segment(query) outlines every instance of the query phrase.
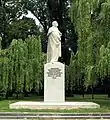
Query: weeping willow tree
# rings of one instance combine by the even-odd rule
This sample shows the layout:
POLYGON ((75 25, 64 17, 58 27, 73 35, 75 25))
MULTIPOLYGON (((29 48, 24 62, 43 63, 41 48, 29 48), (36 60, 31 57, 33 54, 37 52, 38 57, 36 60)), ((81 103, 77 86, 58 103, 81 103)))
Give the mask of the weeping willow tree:
MULTIPOLYGON (((26 83, 27 86, 31 85, 30 86, 31 89, 34 88, 34 90, 38 91, 39 89, 43 87, 43 64, 44 60, 43 62, 44 58, 42 57, 44 57, 42 52, 41 49, 42 51, 41 47, 41 43, 40 38, 37 38, 37 41, 36 38, 29 38, 25 40, 27 41, 26 42, 28 50, 27 53, 28 53, 27 58, 29 61, 30 62, 26 64, 29 64, 25 66, 28 67, 25 69, 28 69, 27 78, 31 79, 30 80, 29 83, 26 83)), ((28 91, 27 87, 26 88, 28 91)))
MULTIPOLYGON (((77 65, 79 68, 77 72, 81 74, 79 76, 83 75, 82 80, 84 81, 84 85, 87 87, 90 86, 93 88, 96 83, 97 83, 97 79, 98 77, 102 77, 101 75, 106 76, 106 75, 109 76, 109 63, 110 65, 109 56, 109 49, 108 44, 110 40, 110 2, 107 0, 100 0, 102 1, 96 0, 73 0, 72 3, 73 3, 71 8, 70 13, 71 20, 75 27, 76 32, 78 36, 78 50, 77 54, 78 58, 76 59, 77 61, 77 65), (102 51, 106 54, 102 55, 100 54, 103 54, 102 51), (106 46, 105 47, 105 48, 102 47, 106 46), (102 58, 103 55, 103 60, 102 58), (102 73, 103 71, 103 74, 100 73, 102 73), (103 50, 104 48, 104 52, 103 50)), ((75 63, 73 61, 73 67, 75 63)), ((77 81, 78 79, 74 76, 77 81)), ((74 82, 74 79, 71 79, 71 81, 73 80, 74 82)), ((72 67, 71 63, 70 66, 71 67, 72 67)))
MULTIPOLYGON (((93 37, 93 33, 92 29, 93 30, 91 18, 92 5, 91 1, 86 0, 82 0, 76 1, 78 0, 74 1, 73 0, 73 5, 71 11, 71 19, 76 29, 76 31, 78 34, 78 60, 77 58, 78 66, 80 67, 79 71, 81 75, 84 75, 83 80, 85 80, 86 85, 87 85, 91 83, 92 85, 91 79, 89 79, 91 74, 93 73, 88 74, 88 69, 93 67, 95 63, 94 62, 93 53, 94 51, 93 46, 94 48, 93 44, 94 40, 93 37), (88 80, 88 84, 87 83, 88 80)), ((92 70, 89 71, 92 72, 92 70)))
POLYGON ((8 51, 6 50, 0 50, 0 97, 2 93, 3 94, 6 95, 8 87, 8 83, 9 71, 8 72, 9 68, 9 62, 8 55, 7 57, 8 51))
MULTIPOLYGON (((0 53, 0 71, 2 71, 2 73, 0 75, 0 82, 3 84, 0 84, 3 89, 5 89, 6 93, 8 93, 11 91, 17 93, 17 97, 20 92, 24 92, 25 93, 29 92, 33 89, 38 92, 42 87, 43 85, 43 67, 44 57, 41 50, 41 42, 40 37, 29 37, 24 41, 20 39, 18 40, 13 40, 9 48, 5 50, 1 50, 0 53)), ((8 94, 7 95, 8 97, 8 94)))
POLYGON ((82 82, 85 82, 81 79, 83 79, 83 74, 80 73, 80 66, 78 64, 78 52, 75 56, 74 53, 72 53, 70 61, 70 65, 68 66, 66 66, 66 83, 65 81, 66 90, 69 91, 70 94, 73 95, 73 91, 83 92, 82 93, 83 95, 84 92, 84 86, 81 85, 85 84, 82 82))
POLYGON ((100 33, 101 40, 101 44, 99 50, 99 58, 98 65, 97 69, 98 67, 98 72, 100 77, 103 78, 107 76, 108 78, 110 75, 110 1, 106 1, 106 2, 102 4, 102 9, 100 13, 100 25, 99 23, 101 34, 100 33))
POLYGON ((109 47, 110 43, 109 41, 107 48, 106 46, 106 49, 104 45, 103 44, 100 48, 100 52, 99 56, 100 58, 98 63, 97 70, 99 77, 101 77, 103 79, 105 77, 109 77, 110 75, 110 45, 109 47))

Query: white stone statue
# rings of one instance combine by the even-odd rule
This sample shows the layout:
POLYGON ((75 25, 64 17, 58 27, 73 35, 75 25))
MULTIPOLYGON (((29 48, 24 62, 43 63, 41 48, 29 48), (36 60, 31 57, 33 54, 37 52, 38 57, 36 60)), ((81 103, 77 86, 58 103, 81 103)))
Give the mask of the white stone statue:
POLYGON ((54 63, 52 62, 57 62, 59 57, 61 57, 61 36, 62 34, 57 27, 58 27, 58 25, 57 21, 53 21, 52 23, 52 27, 50 27, 47 34, 48 38, 47 54, 47 63, 51 62, 54 63))

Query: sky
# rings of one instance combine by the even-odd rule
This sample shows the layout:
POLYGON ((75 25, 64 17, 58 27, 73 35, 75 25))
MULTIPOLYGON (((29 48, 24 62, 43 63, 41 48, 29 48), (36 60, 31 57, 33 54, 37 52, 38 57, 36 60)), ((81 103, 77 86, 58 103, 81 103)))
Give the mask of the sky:
POLYGON ((39 22, 37 18, 29 11, 28 10, 28 15, 27 13, 26 17, 33 18, 35 21, 37 26, 38 24, 39 26, 39 22))

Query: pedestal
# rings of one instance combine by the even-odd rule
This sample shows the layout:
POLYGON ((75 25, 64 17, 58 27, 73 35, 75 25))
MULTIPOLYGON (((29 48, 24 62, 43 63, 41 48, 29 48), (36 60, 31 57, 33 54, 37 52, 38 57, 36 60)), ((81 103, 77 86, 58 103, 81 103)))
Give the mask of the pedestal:
POLYGON ((62 109, 71 109, 88 108, 100 108, 100 105, 97 104, 92 102, 65 102, 65 73, 64 64, 57 62, 55 63, 48 63, 44 65, 44 102, 37 102, 31 101, 33 102, 26 101, 22 101, 10 104, 10 109, 57 109, 55 110, 62 109))
POLYGON ((56 62, 52 63, 48 63, 44 65, 44 102, 64 102, 65 100, 65 71, 64 64, 63 64, 59 62, 56 62))

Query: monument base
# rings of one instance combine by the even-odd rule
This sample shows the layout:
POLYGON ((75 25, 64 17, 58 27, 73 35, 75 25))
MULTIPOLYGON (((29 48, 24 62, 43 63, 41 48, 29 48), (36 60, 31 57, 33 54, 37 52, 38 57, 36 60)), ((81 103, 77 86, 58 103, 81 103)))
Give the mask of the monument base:
POLYGON ((64 102, 65 100, 65 65, 59 62, 55 62, 53 63, 48 63, 44 65, 44 102, 54 102, 52 103, 59 102, 64 102))
POLYGON ((87 108, 100 108, 100 105, 97 104, 92 102, 17 102, 9 105, 10 109, 56 109, 54 110, 61 109, 72 109, 87 108))

